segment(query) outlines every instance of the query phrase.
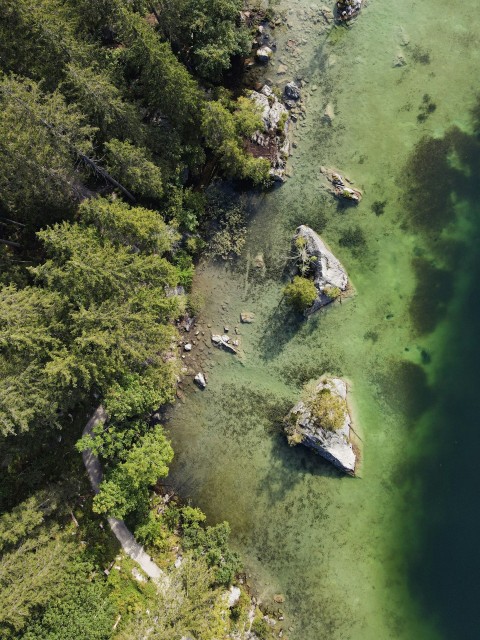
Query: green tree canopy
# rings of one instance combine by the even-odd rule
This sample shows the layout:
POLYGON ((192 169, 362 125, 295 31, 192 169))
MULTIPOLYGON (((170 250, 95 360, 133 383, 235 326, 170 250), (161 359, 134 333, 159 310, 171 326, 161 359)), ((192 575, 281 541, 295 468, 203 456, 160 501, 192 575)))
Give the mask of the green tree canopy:
POLYGON ((220 102, 210 101, 204 107, 202 121, 202 128, 206 145, 214 152, 223 171, 228 176, 251 180, 255 184, 264 183, 268 181, 270 166, 268 160, 261 158, 255 158, 245 151, 243 136, 239 133, 250 129, 256 124, 254 130, 261 127, 260 122, 252 111, 247 110, 245 103, 241 103, 240 107, 237 112, 232 112, 220 102))
POLYGON ((150 431, 133 447, 127 453, 124 462, 117 464, 101 484, 100 491, 94 499, 94 510, 98 513, 103 513, 107 515, 122 518, 136 509, 144 507, 148 499, 148 487, 156 483, 159 478, 165 477, 168 473, 168 466, 173 458, 173 450, 169 442, 164 435, 162 427, 158 426, 150 431))
POLYGON ((127 141, 123 142, 114 138, 105 145, 107 153, 107 166, 110 172, 116 179, 127 187, 136 197, 158 200, 163 196, 163 185, 161 172, 158 166, 153 163, 146 148, 136 146, 127 141))
POLYGON ((183 58, 187 63, 192 64, 195 70, 206 79, 217 81, 221 78, 222 73, 230 67, 231 57, 236 54, 249 52, 250 46, 250 39, 248 31, 240 25, 239 18, 243 5, 243 0, 159 0, 153 6, 159 6, 160 27, 163 32, 176 46, 180 51, 183 58))
POLYGON ((118 199, 95 198, 86 200, 80 205, 78 212, 80 218, 83 222, 95 225, 102 237, 107 238, 115 245, 126 245, 142 251, 161 255, 171 250, 173 242, 177 236, 175 231, 167 226, 158 212, 140 207, 132 207, 118 199))
POLYGON ((2 77, 0 81, 0 148, 3 158, 0 168, 0 203, 12 216, 21 221, 33 221, 37 223, 52 217, 53 211, 58 216, 67 212, 82 189, 81 176, 78 170, 74 148, 85 154, 91 153, 94 128, 87 124, 83 116, 75 106, 66 104, 62 95, 56 91, 51 94, 43 93, 36 82, 14 77, 2 77))

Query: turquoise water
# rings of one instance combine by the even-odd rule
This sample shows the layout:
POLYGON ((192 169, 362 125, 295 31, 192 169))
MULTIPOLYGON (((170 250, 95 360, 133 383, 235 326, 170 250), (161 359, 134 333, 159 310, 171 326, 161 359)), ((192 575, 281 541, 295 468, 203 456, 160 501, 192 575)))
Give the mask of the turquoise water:
POLYGON ((478 446, 478 350, 476 335, 480 310, 476 286, 480 269, 477 253, 480 144, 475 134, 479 112, 476 75, 479 64, 475 19, 465 13, 461 2, 370 2, 351 29, 330 29, 317 19, 317 5, 301 0, 287 4, 289 26, 276 31, 277 55, 267 75, 280 85, 298 75, 309 81, 303 91, 308 115, 295 127, 290 179, 284 186, 254 200, 246 247, 236 264, 202 264, 194 286, 205 295, 194 352, 184 358, 190 374, 202 369, 209 375, 206 392, 196 390, 187 375, 185 401, 176 405, 168 424, 177 454, 172 476, 179 491, 200 505, 212 521, 230 520, 234 546, 240 551, 259 598, 275 612, 274 593, 285 594, 283 629, 290 640, 479 638, 476 575, 480 555, 476 547, 480 525, 475 456, 478 446), (327 372, 350 379, 356 429, 363 440, 360 479, 345 478, 308 450, 288 447, 278 425, 306 382, 327 372), (305 321, 293 317, 281 302, 291 235, 298 224, 309 224, 324 237, 349 272, 356 295, 305 321), (358 208, 342 208, 326 191, 320 176, 321 165, 341 168, 365 193, 358 208), (241 357, 211 349, 209 331, 221 332, 225 324, 240 331, 241 357), (239 313, 245 309, 257 314, 253 325, 239 325, 239 313), (329 102, 336 113, 331 126, 322 115, 329 102), (262 253, 266 269, 255 267, 257 254, 262 253), (289 66, 285 76, 275 74, 279 63, 289 66), (399 54, 407 65, 392 66, 399 54))

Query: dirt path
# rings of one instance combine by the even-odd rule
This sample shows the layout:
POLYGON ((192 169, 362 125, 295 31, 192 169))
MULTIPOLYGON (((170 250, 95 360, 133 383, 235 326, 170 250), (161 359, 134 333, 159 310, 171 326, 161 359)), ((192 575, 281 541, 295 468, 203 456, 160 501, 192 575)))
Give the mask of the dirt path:
MULTIPOLYGON (((108 517, 109 524, 112 531, 120 543, 125 553, 139 565, 146 575, 156 582, 167 582, 167 576, 152 560, 136 540, 123 521, 112 517, 108 517)), ((96 495, 99 491, 99 487, 102 479, 102 468, 98 458, 90 449, 83 452, 82 457, 93 490, 96 495)), ((107 415, 104 408, 101 404, 95 411, 85 426, 82 436, 91 435, 93 428, 99 422, 105 422, 107 415)))

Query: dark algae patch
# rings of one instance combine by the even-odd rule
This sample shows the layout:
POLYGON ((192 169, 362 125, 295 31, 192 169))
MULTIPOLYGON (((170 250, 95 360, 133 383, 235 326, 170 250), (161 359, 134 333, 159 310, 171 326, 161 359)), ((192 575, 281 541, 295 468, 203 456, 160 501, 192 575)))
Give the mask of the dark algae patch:
POLYGON ((416 468, 410 470, 419 480, 422 488, 421 515, 417 524, 421 542, 410 566, 410 582, 416 596, 422 603, 426 614, 437 620, 444 640, 474 640, 479 637, 478 598, 478 576, 480 568, 478 545, 480 538, 480 515, 478 505, 478 468, 475 457, 480 449, 480 396, 478 389, 480 378, 480 343, 478 339, 478 328, 480 324, 480 298, 477 292, 477 284, 480 277, 480 255, 473 248, 479 239, 480 229, 478 225, 468 250, 471 255, 469 285, 456 305, 457 312, 451 323, 434 389, 436 401, 430 432, 435 439, 434 454, 420 459, 416 468))
POLYGON ((420 334, 425 334, 434 330, 438 322, 444 317, 447 310, 447 306, 453 294, 453 275, 451 271, 437 267, 430 261, 423 258, 417 257, 412 260, 412 264, 417 280, 415 290, 410 305, 410 314, 415 327, 420 334))

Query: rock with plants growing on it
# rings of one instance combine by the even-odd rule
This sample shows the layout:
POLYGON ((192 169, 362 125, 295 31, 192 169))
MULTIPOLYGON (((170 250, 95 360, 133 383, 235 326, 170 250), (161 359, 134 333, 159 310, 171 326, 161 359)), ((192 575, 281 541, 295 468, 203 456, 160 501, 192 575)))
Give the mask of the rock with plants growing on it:
POLYGON ((294 406, 286 417, 284 429, 290 445, 304 444, 326 459, 339 469, 351 475, 355 475, 356 461, 356 455, 351 442, 351 418, 347 402, 347 385, 343 379, 329 376, 323 376, 319 380, 308 385, 305 389, 303 398, 294 406))
POLYGON ((297 228, 292 244, 293 253, 296 266, 302 277, 314 285, 316 295, 311 304, 303 309, 306 316, 329 304, 349 288, 347 273, 339 261, 328 248, 318 234, 306 225, 302 225, 297 228))

